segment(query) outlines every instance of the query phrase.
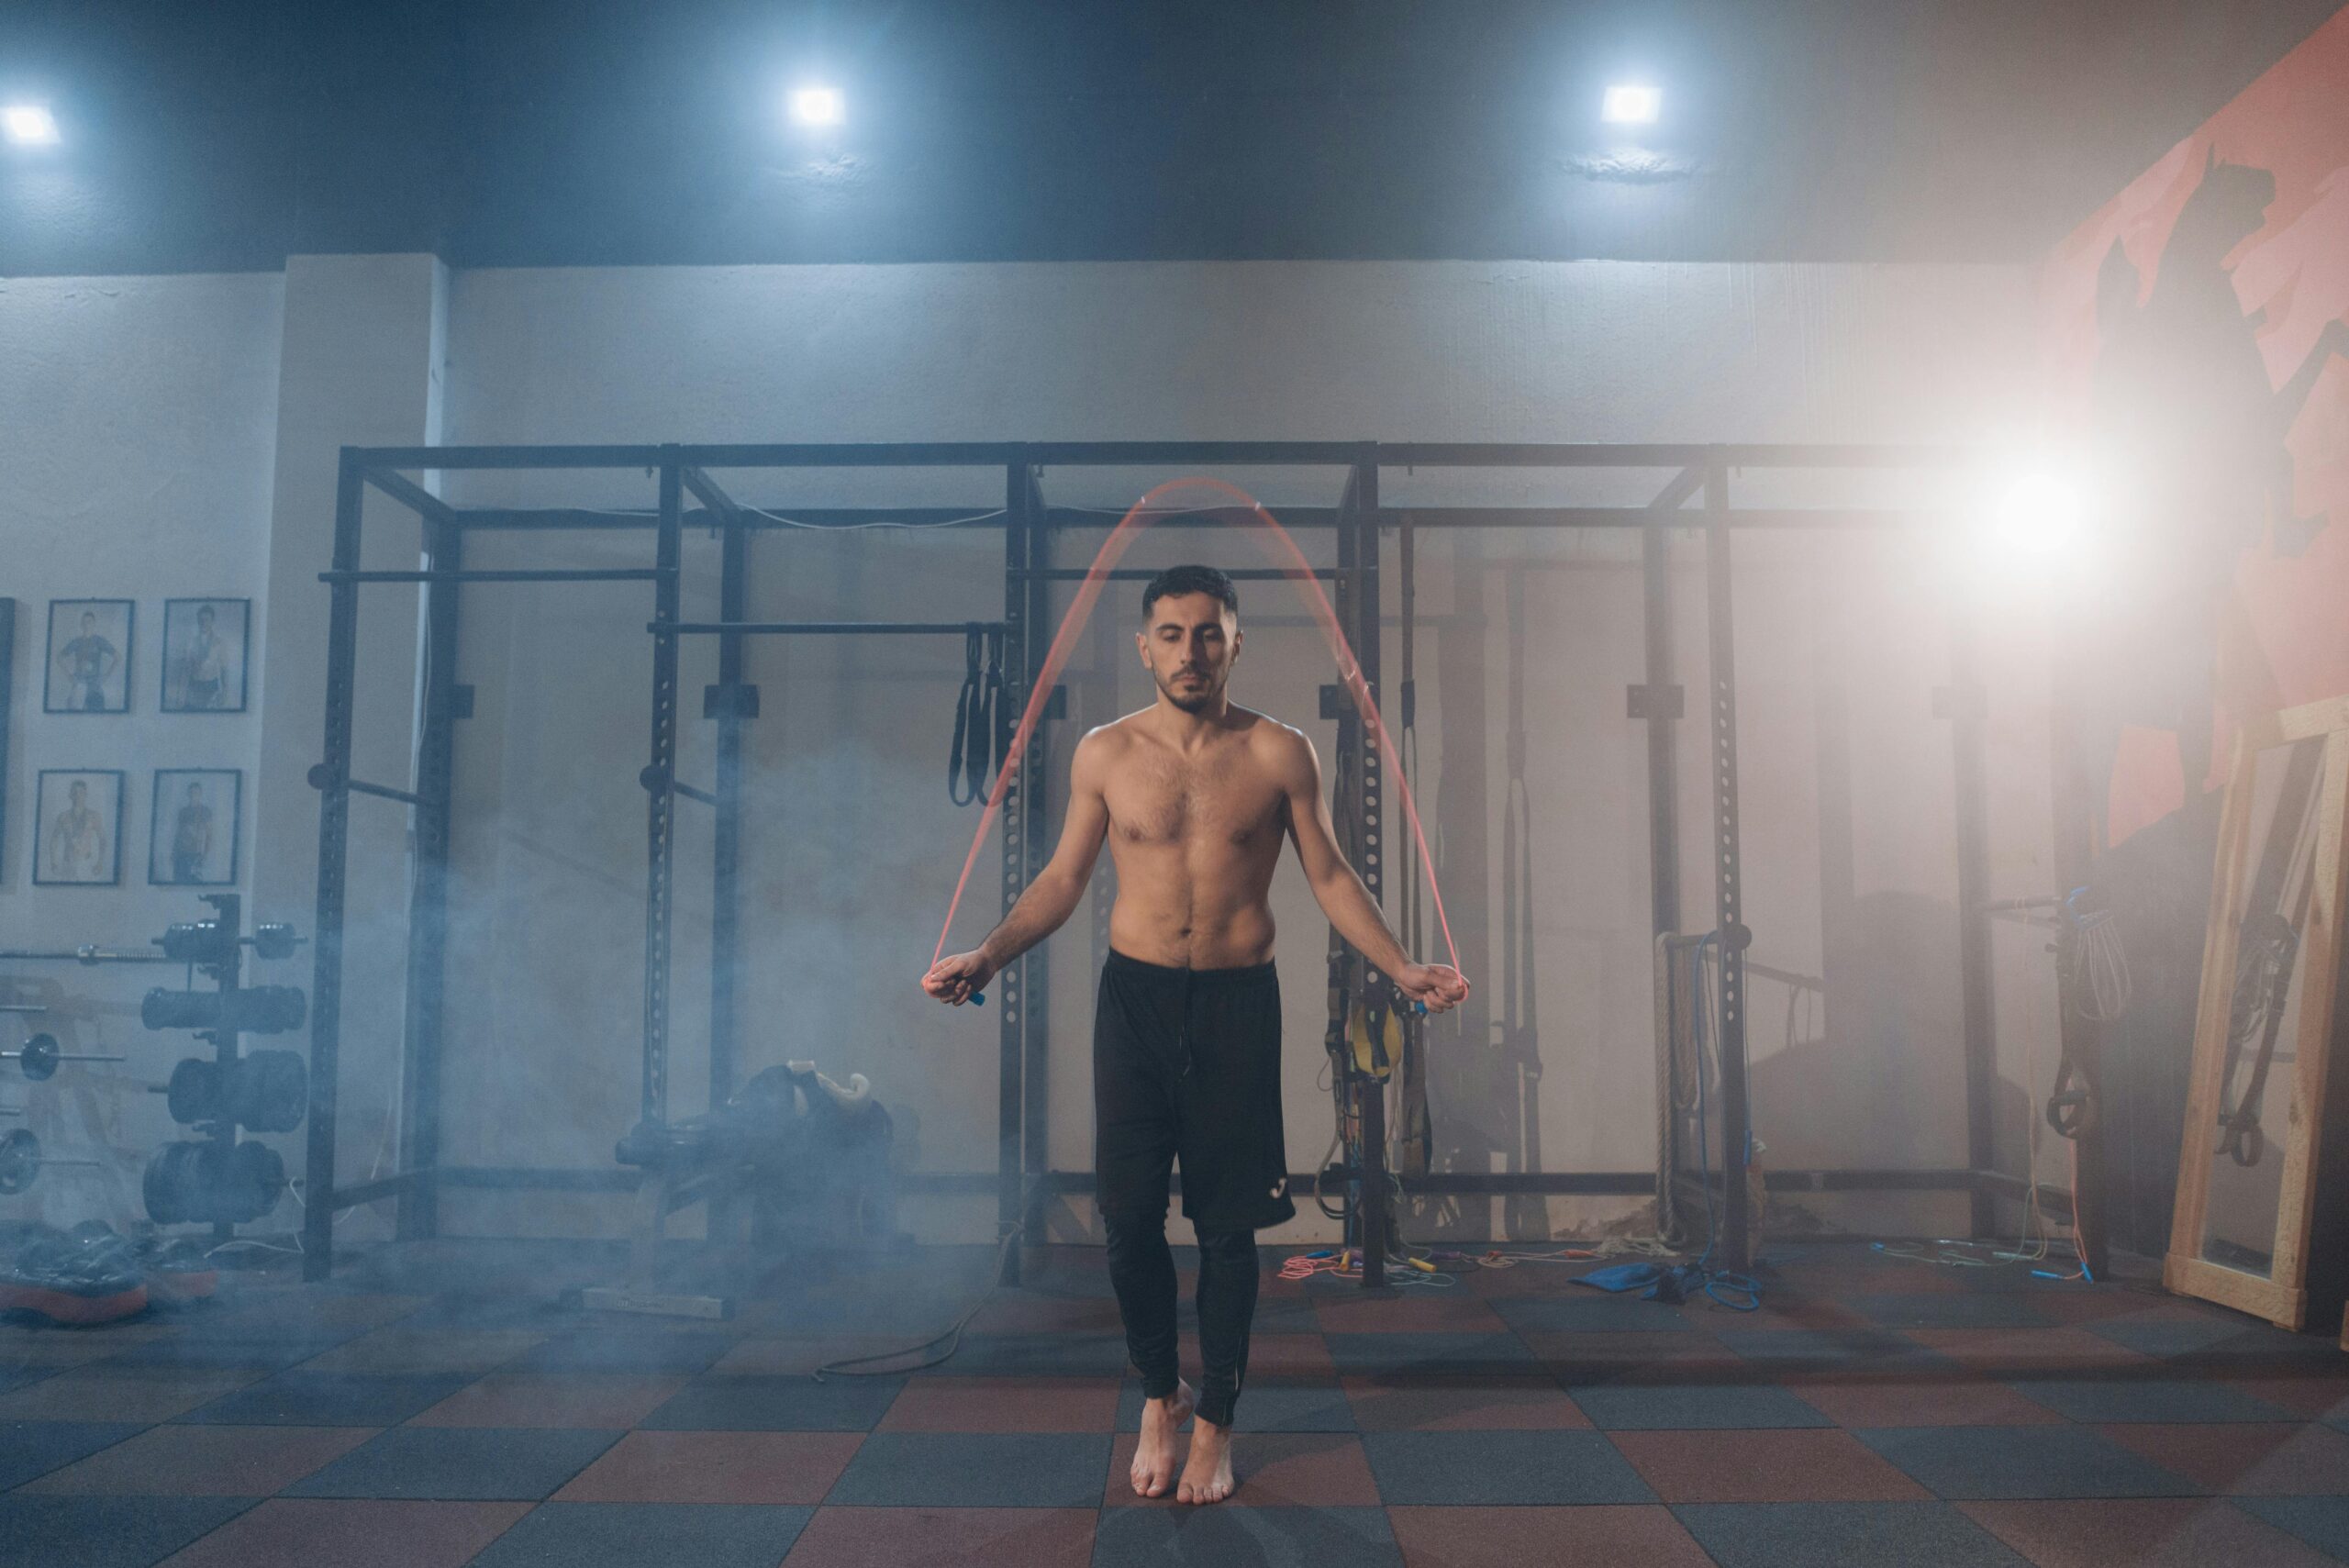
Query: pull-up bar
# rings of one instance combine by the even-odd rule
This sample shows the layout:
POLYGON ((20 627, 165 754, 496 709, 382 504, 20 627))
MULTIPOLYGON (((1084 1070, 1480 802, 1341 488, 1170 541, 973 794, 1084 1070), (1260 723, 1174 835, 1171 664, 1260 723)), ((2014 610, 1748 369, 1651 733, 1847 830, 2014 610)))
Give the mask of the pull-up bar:
POLYGON ((380 570, 326 571, 319 573, 319 582, 329 584, 431 584, 658 581, 674 574, 674 569, 656 567, 595 569, 380 570))
POLYGON ((656 620, 648 624, 647 630, 655 635, 964 635, 1003 630, 1006 623, 999 621, 918 622, 669 622, 656 620))

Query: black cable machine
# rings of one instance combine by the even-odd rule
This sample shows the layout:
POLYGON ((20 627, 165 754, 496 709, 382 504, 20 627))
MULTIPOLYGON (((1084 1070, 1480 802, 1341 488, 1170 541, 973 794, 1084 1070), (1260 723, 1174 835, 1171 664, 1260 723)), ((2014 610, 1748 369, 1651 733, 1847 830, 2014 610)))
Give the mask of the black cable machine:
MULTIPOLYGON (((635 1191, 641 1170, 452 1166, 441 1161, 439 1116, 453 745, 473 693, 456 681, 458 594, 469 584, 640 581, 651 584, 652 673, 650 742, 641 1115, 653 1127, 667 1123, 674 809, 680 795, 715 810, 709 1097, 715 1110, 738 1085, 739 864, 743 730, 760 706, 743 669, 744 639, 756 636, 984 636, 1001 648, 994 719, 1000 755, 1050 642, 1049 584, 1086 574, 1049 563, 1055 530, 1102 526, 1098 511, 1047 506, 1041 476, 1054 468, 1330 467, 1346 475, 1337 506, 1281 507, 1288 528, 1335 533, 1334 606, 1372 690, 1379 693, 1380 539, 1387 528, 1637 528, 1642 537, 1646 681, 1630 693, 1630 716, 1647 724, 1654 932, 1681 932, 1675 730, 1685 706, 1673 667, 1672 532, 1697 531, 1705 539, 1709 662, 1704 716, 1713 773, 1716 931, 1741 932, 1731 549, 1737 529, 1907 528, 1945 516, 1914 509, 1733 508, 1730 479, 1738 469, 1956 471, 1975 460, 1959 448, 1832 445, 1080 442, 365 448, 341 450, 333 547, 323 757, 310 779, 321 793, 304 1267, 310 1279, 330 1273, 332 1217, 354 1206, 395 1199, 400 1238, 434 1236, 443 1188, 635 1191), (843 526, 884 520, 1002 528, 1006 542, 1001 620, 921 622, 747 622, 747 534, 778 523, 736 502, 710 476, 712 469, 1000 468, 1006 479, 1003 511, 979 519, 938 507, 796 509, 798 522, 843 526), (354 796, 391 801, 415 812, 400 1162, 395 1174, 342 1187, 335 1168, 349 812, 354 796), (351 776, 360 589, 373 584, 419 584, 425 596, 422 721, 411 789, 351 776), (1380 472, 1408 468, 1676 470, 1647 507, 1383 506, 1380 472), (641 470, 658 476, 656 507, 639 515, 563 508, 459 508, 407 476, 435 471, 641 470), (462 562, 472 532, 616 528, 652 531, 652 564, 638 568, 470 571, 462 562), (707 791, 676 778, 679 639, 717 637, 719 680, 703 693, 703 716, 717 724, 717 776, 707 791), (424 564, 409 572, 360 569, 364 494, 370 487, 417 515, 424 564), (683 534, 691 526, 720 538, 720 619, 684 622, 678 606, 683 534)), ((1973 1195, 1976 1233, 1987 1232, 1993 1197, 2024 1198, 2026 1183, 1989 1169, 1992 1061, 1987 943, 1979 935, 1988 850, 1978 818, 1984 755, 1978 710, 1958 708, 1952 740, 1957 778, 1969 1163, 1954 1169, 1770 1170, 1768 1187, 1798 1191, 1962 1191, 1973 1195)), ((1045 1112, 1048 1062, 1045 949, 1040 945, 997 977, 998 1139, 996 1172, 914 1173, 904 1192, 996 1192, 999 1237, 1035 1234, 1052 1195, 1090 1191, 1091 1173, 1052 1168, 1045 1112)), ((1360 1132, 1348 1145, 1349 1243, 1363 1246, 1364 1288, 1383 1284, 1390 1184, 1409 1195, 1657 1194, 1657 1172, 1429 1172, 1395 1177, 1386 1169, 1385 1084, 1355 1071, 1346 1051, 1340 1101, 1360 1132)), ((1384 891, 1384 756, 1333 686, 1322 705, 1338 728, 1331 786, 1341 843, 1375 896, 1384 891)), ((1040 723, 1003 802, 1000 895, 1007 910, 1049 858, 1046 724, 1040 723)), ((1723 940, 1716 970, 1722 1149, 1744 1148, 1748 1129, 1743 944, 1723 940)), ((1745 1184, 1715 1172, 1721 1266, 1744 1268, 1753 1254, 1745 1184)), ((1362 999, 1376 1040, 1388 986, 1340 942, 1332 951, 1333 1008, 1362 999)), ((2083 1209, 2101 1179, 2100 1162, 2082 1159, 2083 1209)), ((2068 1213, 2069 1195, 2042 1186, 2042 1202, 2068 1213)), ((718 1195, 712 1196, 712 1235, 731 1222, 718 1195)), ((1007 1278, 1018 1278, 1019 1249, 1005 1248, 1007 1278)), ((1291 1185, 1311 1192, 1319 1173, 1303 1172, 1291 1185)))

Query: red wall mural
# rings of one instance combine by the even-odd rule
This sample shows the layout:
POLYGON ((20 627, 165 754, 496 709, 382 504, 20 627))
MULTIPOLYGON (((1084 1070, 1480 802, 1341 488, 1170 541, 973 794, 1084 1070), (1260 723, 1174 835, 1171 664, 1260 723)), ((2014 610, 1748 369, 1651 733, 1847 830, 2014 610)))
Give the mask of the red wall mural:
POLYGON ((2103 849, 2119 843, 2220 784, 2233 728, 2243 716, 2349 692, 2349 10, 2342 11, 2076 228, 2050 255, 2038 292, 2053 393, 2053 435, 2090 453, 2099 517, 2097 583, 2067 606, 2059 657, 2081 720, 2081 761, 2103 849))

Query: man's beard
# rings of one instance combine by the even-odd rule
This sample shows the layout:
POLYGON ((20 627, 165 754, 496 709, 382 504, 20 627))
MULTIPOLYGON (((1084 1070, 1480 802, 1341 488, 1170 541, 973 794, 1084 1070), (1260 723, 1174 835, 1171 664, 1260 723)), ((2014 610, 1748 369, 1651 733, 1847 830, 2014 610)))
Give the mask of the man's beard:
POLYGON ((1169 680, 1161 680, 1158 684, 1162 693, 1172 706, 1187 714, 1197 714, 1212 705, 1223 689, 1222 683, 1209 676, 1200 673, 1198 688, 1186 695, 1169 680))

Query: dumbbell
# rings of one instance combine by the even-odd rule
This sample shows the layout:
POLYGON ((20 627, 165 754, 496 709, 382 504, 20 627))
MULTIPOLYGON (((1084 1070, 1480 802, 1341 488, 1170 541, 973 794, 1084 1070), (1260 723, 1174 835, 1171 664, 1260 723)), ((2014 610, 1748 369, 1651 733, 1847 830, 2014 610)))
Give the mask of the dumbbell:
POLYGON ((0 1052, 0 1061, 15 1060, 26 1079, 42 1082, 51 1077, 61 1062, 122 1062, 128 1059, 120 1054, 62 1052, 55 1037, 45 1032, 32 1035, 20 1051, 0 1052))
POLYGON ((95 1159, 71 1159, 45 1158, 38 1137, 28 1129, 17 1129, 0 1139, 0 1195, 19 1194, 31 1186, 47 1165, 100 1167, 105 1162, 95 1159))

